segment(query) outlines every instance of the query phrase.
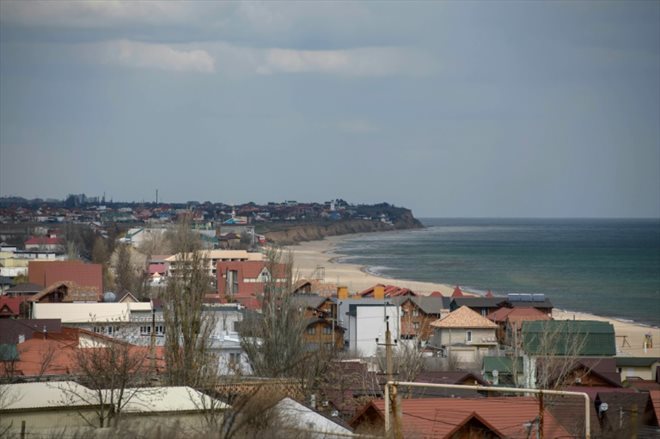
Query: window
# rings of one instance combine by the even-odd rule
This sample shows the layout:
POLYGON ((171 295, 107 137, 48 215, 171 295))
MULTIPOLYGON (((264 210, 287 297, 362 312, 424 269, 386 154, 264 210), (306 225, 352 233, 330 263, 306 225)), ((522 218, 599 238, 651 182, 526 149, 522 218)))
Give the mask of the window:
POLYGON ((230 353, 229 356, 229 362, 230 366, 235 366, 239 364, 240 360, 240 353, 230 353))
POLYGON ((164 335, 165 331, 165 329, 164 325, 156 325, 155 328, 155 332, 157 336, 161 336, 164 335))
POLYGON ((327 343, 324 343, 324 349, 328 350, 332 350, 333 348, 333 343, 329 342, 325 342, 327 343))
POLYGON ((151 333, 151 326, 140 326, 140 335, 150 335, 151 333))
POLYGON ((332 334, 332 330, 331 326, 324 326, 323 331, 323 332, 325 335, 329 335, 332 334))
POLYGON ((313 326, 311 326, 307 328, 307 334, 310 335, 315 335, 316 331, 316 328, 313 326))
POLYGON ((485 317, 487 316, 487 309, 483 308, 482 310, 481 308, 481 315, 485 317))
POLYGON ((419 331, 420 327, 420 323, 418 322, 414 322, 413 325, 414 329, 416 332, 419 331))
POLYGON ((414 308, 412 313, 413 317, 418 317, 419 315, 419 310, 418 308, 414 308))
POLYGON ((472 331, 468 330, 467 332, 466 330, 466 341, 467 343, 471 343, 472 341, 472 331))

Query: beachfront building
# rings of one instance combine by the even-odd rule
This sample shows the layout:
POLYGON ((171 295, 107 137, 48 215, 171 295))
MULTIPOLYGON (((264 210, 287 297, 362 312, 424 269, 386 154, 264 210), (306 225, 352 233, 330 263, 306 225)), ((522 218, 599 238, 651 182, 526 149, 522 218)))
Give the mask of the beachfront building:
MULTIPOLYGON (((208 250, 203 252, 203 256, 208 262, 208 272, 212 279, 215 279, 217 275, 217 263, 222 262, 251 261, 264 261, 264 255, 259 252, 249 252, 245 250, 208 250)), ((168 263, 168 276, 174 274, 181 264, 190 259, 190 257, 180 254, 176 254, 165 258, 164 263, 168 263)))
POLYGON ((347 329, 345 336, 348 350, 362 357, 374 357, 377 353, 380 346, 385 343, 387 321, 391 333, 392 341, 399 340, 401 308, 389 299, 344 299, 339 302, 340 316, 343 310, 346 310, 347 329))
POLYGON ((540 380, 546 380, 552 378, 547 373, 551 368, 544 366, 558 360, 570 365, 583 357, 598 358, 604 359, 614 357, 616 353, 615 334, 613 326, 610 322, 582 320, 537 320, 537 321, 523 321, 520 335, 522 342, 522 352, 525 381, 525 387, 536 387, 540 380))
POLYGON ((449 305, 451 298, 439 296, 406 296, 399 298, 395 298, 395 303, 399 303, 401 308, 401 337, 404 339, 415 339, 421 342, 426 342, 433 334, 433 328, 430 324, 449 314, 449 305))
POLYGON ((497 325, 466 306, 463 306, 431 324, 435 332, 434 337, 430 343, 436 348, 441 349, 446 356, 453 358, 460 364, 473 364, 480 363, 481 356, 492 355, 498 346, 496 335, 497 325))

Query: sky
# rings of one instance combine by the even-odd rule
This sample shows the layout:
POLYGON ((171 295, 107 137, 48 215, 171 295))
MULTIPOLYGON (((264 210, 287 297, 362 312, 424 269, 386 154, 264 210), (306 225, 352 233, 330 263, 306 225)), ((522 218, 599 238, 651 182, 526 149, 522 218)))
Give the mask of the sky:
POLYGON ((190 200, 221 202, 322 201, 339 198, 355 203, 387 202, 412 209, 417 217, 660 217, 660 1, 416 2, 86 2, 1 0, 0 5, 0 196, 63 198, 71 192, 117 200, 152 201, 158 188, 160 201, 179 202, 190 200))

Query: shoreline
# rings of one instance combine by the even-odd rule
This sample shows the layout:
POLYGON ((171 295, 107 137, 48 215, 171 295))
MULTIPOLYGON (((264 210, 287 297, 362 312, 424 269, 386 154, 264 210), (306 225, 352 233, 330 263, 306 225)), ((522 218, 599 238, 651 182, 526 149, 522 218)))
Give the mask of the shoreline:
MULTIPOLYGON (((327 237, 322 240, 301 242, 284 248, 293 253, 296 274, 301 278, 312 278, 316 276, 325 282, 348 287, 351 294, 355 293, 379 283, 409 288, 419 295, 427 295, 434 291, 439 291, 445 296, 450 296, 454 290, 454 286, 448 284, 416 281, 390 277, 368 271, 368 266, 341 261, 341 257, 350 256, 337 253, 336 248, 340 242, 367 234, 350 234, 327 237)), ((608 317, 582 312, 553 308, 553 318, 560 320, 594 320, 610 322, 614 327, 616 334, 617 355, 630 356, 649 356, 660 357, 660 328, 646 324, 614 317, 608 317), (646 334, 652 334, 653 347, 644 352, 643 343, 646 334)), ((463 292, 469 295, 480 296, 476 293, 465 288, 463 292)))

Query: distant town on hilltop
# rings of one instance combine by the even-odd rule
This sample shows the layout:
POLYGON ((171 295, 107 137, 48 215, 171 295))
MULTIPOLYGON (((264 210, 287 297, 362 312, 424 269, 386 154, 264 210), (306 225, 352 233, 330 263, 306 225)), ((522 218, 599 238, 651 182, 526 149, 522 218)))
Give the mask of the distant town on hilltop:
POLYGON ((380 231, 421 227, 421 223, 413 216, 411 210, 384 202, 375 204, 352 204, 342 199, 338 199, 322 202, 300 202, 292 200, 259 204, 252 202, 232 205, 222 202, 192 201, 178 203, 151 202, 133 202, 106 200, 105 196, 90 197, 83 194, 70 194, 64 200, 50 199, 27 199, 20 197, 0 197, 0 236, 4 242, 11 244, 21 244, 27 236, 35 233, 29 227, 39 225, 74 224, 91 227, 97 234, 122 234, 134 228, 168 227, 178 222, 183 215, 187 216, 195 228, 208 230, 208 248, 221 248, 227 245, 223 240, 239 239, 242 233, 251 234, 251 243, 256 239, 269 240, 285 244, 333 235, 361 232, 380 231))

